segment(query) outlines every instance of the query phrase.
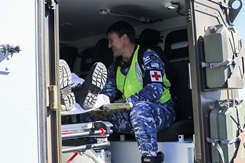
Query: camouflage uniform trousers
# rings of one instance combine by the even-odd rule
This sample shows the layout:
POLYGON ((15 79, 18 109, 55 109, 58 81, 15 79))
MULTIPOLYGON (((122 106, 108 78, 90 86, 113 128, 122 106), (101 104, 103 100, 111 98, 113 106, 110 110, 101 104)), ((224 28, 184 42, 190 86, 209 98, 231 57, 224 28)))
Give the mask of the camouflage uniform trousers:
POLYGON ((111 122, 113 125, 113 131, 121 133, 130 134, 134 133, 138 146, 140 152, 142 156, 156 156, 158 151, 157 140, 157 132, 159 129, 163 129, 168 127, 175 121, 175 117, 173 101, 169 100, 168 102, 164 103, 157 104, 152 102, 143 101, 135 102, 131 110, 127 110, 123 109, 115 111, 103 112, 99 111, 86 113, 88 115, 82 114, 80 121, 83 122, 87 122, 99 120, 103 120, 111 122))

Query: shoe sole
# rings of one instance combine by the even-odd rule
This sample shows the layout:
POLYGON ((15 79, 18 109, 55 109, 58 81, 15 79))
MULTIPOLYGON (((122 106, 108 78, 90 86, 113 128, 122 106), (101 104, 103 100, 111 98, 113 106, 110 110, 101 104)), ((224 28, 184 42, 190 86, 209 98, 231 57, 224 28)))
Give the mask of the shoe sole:
POLYGON ((93 108, 97 100, 98 96, 99 93, 104 86, 106 82, 107 78, 107 70, 104 64, 100 62, 96 62, 91 68, 90 71, 85 80, 82 86, 81 98, 80 98, 79 102, 83 109, 88 110, 93 108))
POLYGON ((71 81, 71 73, 70 69, 68 65, 65 60, 60 59, 59 66, 59 79, 60 83, 61 101, 61 106, 62 104, 61 110, 64 111, 69 111, 75 107, 75 96, 73 92, 72 92, 70 87, 71 81))

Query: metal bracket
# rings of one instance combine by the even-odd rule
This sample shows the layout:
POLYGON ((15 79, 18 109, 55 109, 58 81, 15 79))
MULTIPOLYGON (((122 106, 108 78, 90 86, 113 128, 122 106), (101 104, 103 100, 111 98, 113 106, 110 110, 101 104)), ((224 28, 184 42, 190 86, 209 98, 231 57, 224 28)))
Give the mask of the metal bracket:
POLYGON ((54 10, 57 3, 58 5, 59 1, 60 0, 45 0, 46 5, 47 3, 48 8, 54 10))
POLYGON ((5 56, 9 55, 10 53, 11 55, 15 53, 19 53, 21 51, 19 46, 15 46, 15 47, 8 44, 4 45, 0 45, 0 52, 5 56))
POLYGON ((239 13, 242 7, 243 2, 241 1, 243 0, 231 0, 228 2, 229 10, 228 16, 229 20, 229 24, 232 25, 233 25, 233 23, 235 19, 239 13), (239 6, 237 8, 233 8, 233 3, 236 2, 234 1, 239 2, 239 6))
POLYGON ((221 2, 216 2, 213 0, 208 0, 211 2, 216 4, 220 6, 220 8, 225 9, 225 13, 227 18, 228 23, 233 26, 233 23, 235 19, 240 11, 242 7, 242 0, 231 0, 227 3, 221 2), (236 1, 240 3, 239 7, 235 8, 233 8, 233 3, 236 1))
POLYGON ((207 68, 205 67, 209 68, 214 69, 212 68, 217 68, 225 66, 234 65, 236 65, 236 61, 235 60, 231 60, 227 59, 226 61, 222 62, 211 63, 201 62, 201 67, 203 68, 207 68))
POLYGON ((12 58, 14 53, 19 53, 21 51, 19 46, 12 46, 8 44, 5 45, 0 45, 0 65, 1 63, 0 68, 0 74, 4 74, 6 75, 11 72, 10 71, 13 60, 10 59, 12 58))

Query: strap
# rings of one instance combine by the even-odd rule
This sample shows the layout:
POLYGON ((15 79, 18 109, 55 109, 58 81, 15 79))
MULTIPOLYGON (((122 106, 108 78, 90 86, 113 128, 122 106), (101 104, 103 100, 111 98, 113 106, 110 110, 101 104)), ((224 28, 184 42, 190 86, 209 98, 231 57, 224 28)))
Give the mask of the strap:
POLYGON ((240 123, 240 112, 238 107, 236 105, 235 107, 237 111, 238 123, 238 129, 241 131, 243 131, 244 126, 240 123))
POLYGON ((218 63, 220 62, 209 63, 203 62, 201 64, 202 68, 207 68, 205 67, 209 68, 214 69, 212 68, 217 68, 225 66, 234 65, 236 64, 236 61, 234 60, 227 59, 226 61, 222 62, 218 63))
POLYGON ((141 47, 141 45, 138 51, 138 58, 137 59, 140 66, 142 73, 143 71, 143 67, 142 69, 143 61, 143 56, 144 52, 149 48, 145 47, 141 47))
POLYGON ((215 148, 216 146, 216 148, 219 153, 222 160, 222 163, 226 163, 224 161, 224 156, 223 151, 221 147, 218 142, 220 141, 217 139, 212 139, 207 137, 207 142, 211 143, 215 148))
POLYGON ((222 160, 222 163, 225 163, 224 158, 223 150, 222 149, 220 145, 221 144, 225 145, 234 143, 238 141, 241 141, 241 137, 239 134, 239 136, 230 140, 220 139, 215 139, 214 137, 214 139, 207 137, 206 141, 209 143, 211 143, 218 151, 222 160))

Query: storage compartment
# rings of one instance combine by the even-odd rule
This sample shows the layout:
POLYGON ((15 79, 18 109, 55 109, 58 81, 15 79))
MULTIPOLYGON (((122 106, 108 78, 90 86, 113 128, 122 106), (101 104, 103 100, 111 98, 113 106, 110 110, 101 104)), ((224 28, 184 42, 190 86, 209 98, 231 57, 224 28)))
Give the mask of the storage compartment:
POLYGON ((205 87, 208 89, 223 88, 243 88, 244 82, 244 52, 244 44, 239 35, 237 31, 233 28, 228 28, 221 24, 213 26, 209 27, 204 36, 204 48, 205 54, 204 59, 206 60, 202 63, 202 67, 205 68, 206 79, 206 83, 205 87))
MULTIPOLYGON (((209 141, 208 142, 212 143, 211 149, 212 157, 212 163, 223 163, 222 158, 225 160, 223 161, 227 163, 229 162, 233 162, 235 157, 236 157, 238 148, 240 143, 240 129, 243 129, 244 125, 245 117, 245 110, 244 101, 242 100, 225 100, 223 101, 217 101, 216 104, 215 108, 211 111, 210 116, 210 135, 211 137, 207 139, 209 141)), ((245 157, 245 153, 244 146, 243 147, 243 152, 242 156, 245 157)))

